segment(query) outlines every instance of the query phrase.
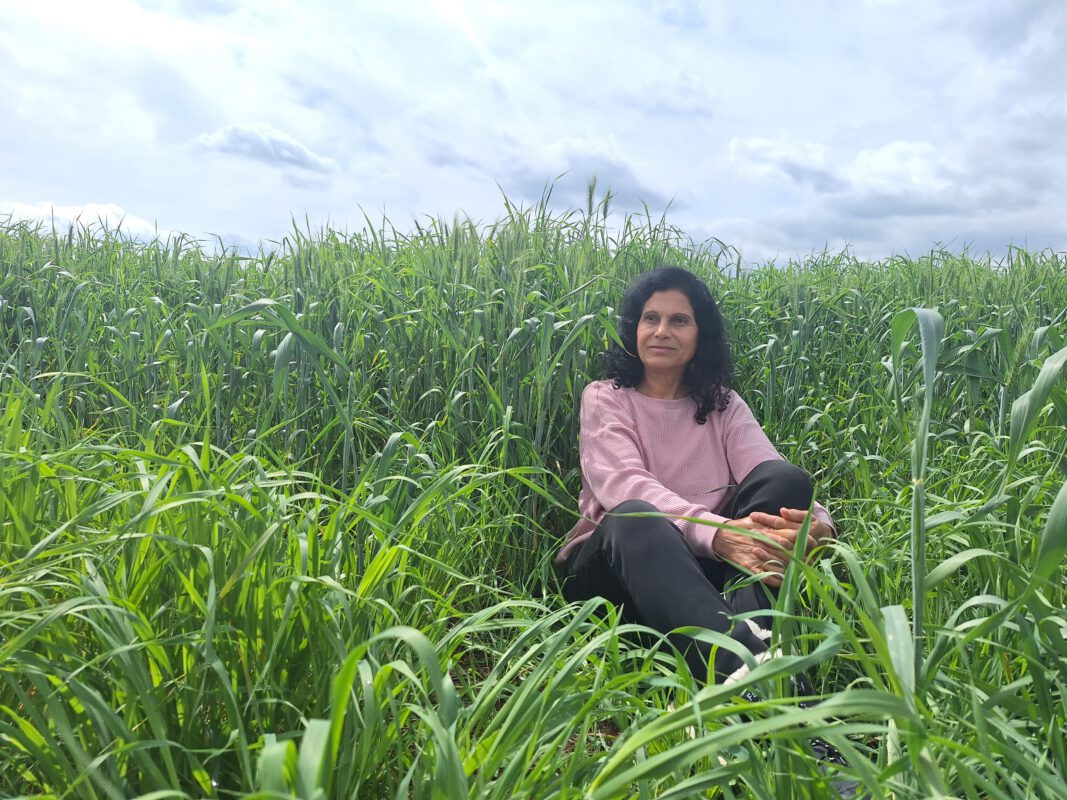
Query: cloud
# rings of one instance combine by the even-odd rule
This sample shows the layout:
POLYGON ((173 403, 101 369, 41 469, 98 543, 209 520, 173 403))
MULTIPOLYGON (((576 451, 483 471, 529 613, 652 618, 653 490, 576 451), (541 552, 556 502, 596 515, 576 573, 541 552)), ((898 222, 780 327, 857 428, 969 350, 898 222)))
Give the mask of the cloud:
POLYGON ((649 12, 656 18, 668 25, 686 29, 693 28, 701 28, 708 24, 712 11, 708 4, 695 0, 657 0, 659 1, 644 4, 649 12))
POLYGON ((99 78, 123 84, 136 99, 136 109, 151 116, 153 141, 179 144, 198 132, 210 127, 223 118, 225 105, 191 80, 180 67, 151 54, 141 57, 137 54, 130 54, 124 64, 101 66, 99 78))
MULTIPOLYGON (((227 231, 251 240, 280 238, 292 217, 362 226, 358 208, 380 209, 397 218, 465 212, 487 221, 502 214, 501 190, 515 203, 536 203, 548 186, 553 209, 584 208, 589 179, 597 177, 598 197, 610 187, 616 212, 670 207, 670 221, 690 232, 721 236, 750 252, 788 255, 839 242, 862 244, 866 253, 919 252, 932 241, 1030 242, 1064 247, 1067 98, 1060 75, 1067 6, 1054 0, 1019 0, 1018 9, 980 0, 962 16, 948 0, 919 4, 888 0, 764 8, 688 0, 642 0, 606 15, 598 5, 553 0, 537 5, 448 0, 415 14, 407 4, 370 4, 356 12, 342 4, 236 0, 108 0, 103 4, 13 4, 0 27, 0 164, 4 199, 37 208, 36 218, 52 218, 44 197, 66 205, 100 197, 194 232, 227 231)), ((151 236, 152 225, 126 215, 124 231, 138 225, 151 236)), ((79 205, 83 221, 97 217, 79 205)))
POLYGON ((599 193, 612 192, 614 206, 632 210, 638 210, 645 204, 653 208, 665 208, 673 199, 640 176, 638 168, 613 138, 600 139, 575 137, 561 139, 544 148, 529 147, 522 149, 497 173, 506 175, 500 182, 506 193, 511 189, 527 200, 538 199, 546 187, 550 187, 555 200, 571 208, 586 207, 589 182, 595 178, 599 193))
POLYGON ((441 140, 429 142, 425 155, 427 162, 436 167, 464 167, 482 170, 485 166, 484 162, 474 156, 461 153, 459 149, 449 142, 441 140))
POLYGON ((816 143, 761 139, 736 139, 730 142, 731 161, 743 172, 760 179, 777 180, 785 178, 796 185, 826 196, 824 201, 832 206, 847 208, 859 217, 940 214, 958 210, 963 172, 959 155, 949 150, 942 151, 929 142, 893 141, 877 147, 862 149, 845 163, 831 163, 826 146, 816 143))
POLYGON ((730 161, 748 174, 763 178, 787 177, 798 184, 808 186, 819 192, 836 192, 845 188, 845 182, 826 167, 826 147, 820 144, 791 142, 761 138, 734 139, 729 142, 730 161))
POLYGON ((1011 113, 979 133, 967 132, 948 142, 898 139, 850 151, 839 143, 837 151, 817 142, 757 138, 735 139, 729 143, 730 161, 740 179, 793 189, 792 202, 764 208, 756 219, 720 218, 707 229, 744 247, 746 258, 796 253, 825 244, 832 251, 848 247, 862 257, 882 258, 893 252, 922 252, 937 244, 954 248, 970 247, 972 252, 1002 252, 1009 243, 1056 241, 1056 187, 1067 171, 1052 155, 1059 150, 1051 144, 1063 115, 1035 112, 1022 114, 1028 125, 1019 125, 1011 113), (1020 137, 1028 146, 1012 144, 1020 137))
POLYGON ((677 117, 688 122, 697 119, 704 121, 712 119, 715 97, 706 83, 690 72, 677 68, 673 74, 649 78, 635 88, 625 88, 609 98, 611 107, 636 107, 652 117, 677 117))
POLYGON ((159 229, 155 223, 130 214, 120 206, 110 203, 89 203, 81 205, 58 205, 48 202, 29 203, 15 202, 11 203, 0 203, 0 219, 6 218, 40 224, 61 231, 73 227, 99 228, 120 232, 137 239, 148 240, 156 238, 167 239, 173 231, 159 229))
POLYGON ((321 192, 327 190, 330 185, 330 179, 315 175, 308 175, 291 173, 287 173, 284 177, 285 183, 297 189, 313 192, 321 192))
POLYGON ((1031 45, 1033 39, 1045 32, 1054 32, 1056 27, 1067 23, 1067 17, 1061 3, 1044 0, 1017 0, 1009 5, 994 3, 975 4, 966 15, 952 14, 946 25, 959 28, 973 36, 981 47, 995 57, 1005 57, 1031 45))
POLYGON ((955 181, 946 156, 942 155, 930 142, 893 141, 877 148, 861 150, 845 172, 850 184, 854 190, 892 196, 913 193, 927 195, 938 194, 950 190, 955 181))
POLYGON ((193 140, 193 144, 207 150, 237 155, 271 165, 295 167, 314 172, 328 173, 339 170, 337 162, 312 151, 288 135, 266 123, 259 122, 245 125, 231 124, 210 133, 201 134, 193 140))
POLYGON ((187 17, 193 19, 232 15, 240 9, 240 3, 236 0, 140 0, 141 4, 151 9, 165 12, 173 16, 187 17))
POLYGON ((497 184, 506 196, 513 201, 535 203, 549 189, 553 206, 580 208, 586 207, 589 182, 595 178, 599 197, 610 190, 612 197, 612 207, 639 211, 646 203, 650 208, 663 209, 670 203, 675 207, 682 206, 642 175, 642 167, 631 159, 614 137, 564 137, 547 144, 534 140, 521 140, 506 131, 480 130, 481 138, 459 127, 445 139, 432 116, 425 120, 417 144, 423 161, 432 166, 497 184))
POLYGON ((671 198, 664 193, 652 187, 639 176, 634 166, 626 159, 613 157, 609 154, 593 152, 569 153, 565 175, 566 180, 560 183, 562 198, 568 206, 575 207, 585 206, 589 180, 596 180, 598 189, 602 192, 610 191, 614 198, 614 203, 627 209, 636 209, 645 204, 657 209, 664 208, 671 202, 671 198))

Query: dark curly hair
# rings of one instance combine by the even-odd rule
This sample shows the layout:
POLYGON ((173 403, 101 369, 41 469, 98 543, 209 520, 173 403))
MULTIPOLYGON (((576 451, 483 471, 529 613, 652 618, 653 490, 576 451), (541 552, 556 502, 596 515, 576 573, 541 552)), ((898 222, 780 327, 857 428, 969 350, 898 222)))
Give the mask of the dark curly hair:
POLYGON ((619 330, 622 346, 613 345, 604 356, 606 378, 613 379, 616 388, 639 386, 644 379, 644 367, 637 355, 636 330, 645 304, 655 292, 677 290, 685 294, 693 308, 698 331, 698 340, 695 355, 685 368, 683 381, 689 395, 697 403, 696 422, 704 424, 711 410, 725 411, 733 381, 733 362, 722 316, 707 286, 693 273, 677 266, 661 266, 639 276, 627 289, 622 304, 619 330))

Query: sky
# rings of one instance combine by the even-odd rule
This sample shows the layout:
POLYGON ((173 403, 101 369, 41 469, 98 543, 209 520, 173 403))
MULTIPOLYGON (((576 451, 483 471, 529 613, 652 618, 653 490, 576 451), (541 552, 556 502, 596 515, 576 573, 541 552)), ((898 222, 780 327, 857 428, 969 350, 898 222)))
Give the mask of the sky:
POLYGON ((549 189, 555 209, 584 209, 589 182, 610 193, 615 225, 631 210, 663 216, 699 243, 717 238, 750 262, 781 261, 828 249, 868 258, 921 255, 936 247, 1001 258, 1010 246, 1067 251, 1067 4, 1058 0, 841 0, 837 2, 555 1, 397 0, 393 2, 301 0, 102 0, 71 2, 0 0, 0 217, 107 223, 138 237, 179 232, 252 248, 284 237, 293 224, 355 232, 384 218, 403 231, 428 218, 464 215, 486 224, 505 214, 505 202, 530 207, 549 189))

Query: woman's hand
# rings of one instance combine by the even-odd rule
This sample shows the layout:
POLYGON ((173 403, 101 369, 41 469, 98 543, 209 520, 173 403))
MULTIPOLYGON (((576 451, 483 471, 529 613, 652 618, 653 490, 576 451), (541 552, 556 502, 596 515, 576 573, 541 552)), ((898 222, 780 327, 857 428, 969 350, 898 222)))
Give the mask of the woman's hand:
MULTIPOLYGON (((808 516, 808 511, 782 507, 778 516, 761 512, 754 512, 749 516, 758 523, 773 530, 775 534, 788 542, 787 549, 792 553, 801 528, 808 516)), ((834 538, 834 533, 832 529, 816 517, 812 516, 808 531, 807 541, 804 551, 806 555, 819 545, 834 538)))
POLYGON ((733 563, 740 568, 754 574, 767 573, 760 579, 768 585, 776 588, 782 584, 782 573, 791 553, 791 542, 795 540, 795 532, 791 540, 785 530, 781 532, 763 522, 756 520, 754 514, 745 517, 727 521, 726 525, 759 534, 778 544, 777 548, 752 536, 722 528, 717 531, 712 546, 714 552, 722 560, 733 563))
MULTIPOLYGON (((757 533, 776 543, 777 547, 747 535, 723 529, 717 531, 713 544, 713 550, 721 559, 731 562, 752 573, 775 573, 764 576, 761 580, 773 587, 781 586, 781 574, 792 556, 797 538, 808 514, 806 510, 783 508, 778 516, 755 511, 747 517, 728 521, 729 526, 757 533)), ((805 547, 805 555, 824 541, 835 538, 832 529, 816 517, 812 517, 805 547)))

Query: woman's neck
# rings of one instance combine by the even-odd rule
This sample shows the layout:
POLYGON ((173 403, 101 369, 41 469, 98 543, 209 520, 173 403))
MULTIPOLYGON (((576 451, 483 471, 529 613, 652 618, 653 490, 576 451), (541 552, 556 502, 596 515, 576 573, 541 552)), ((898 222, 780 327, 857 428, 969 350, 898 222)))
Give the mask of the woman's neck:
POLYGON ((646 396, 656 399, 665 399, 670 400, 679 399, 687 396, 688 392, 683 383, 681 376, 660 376, 646 372, 643 379, 637 387, 637 391, 646 396))

